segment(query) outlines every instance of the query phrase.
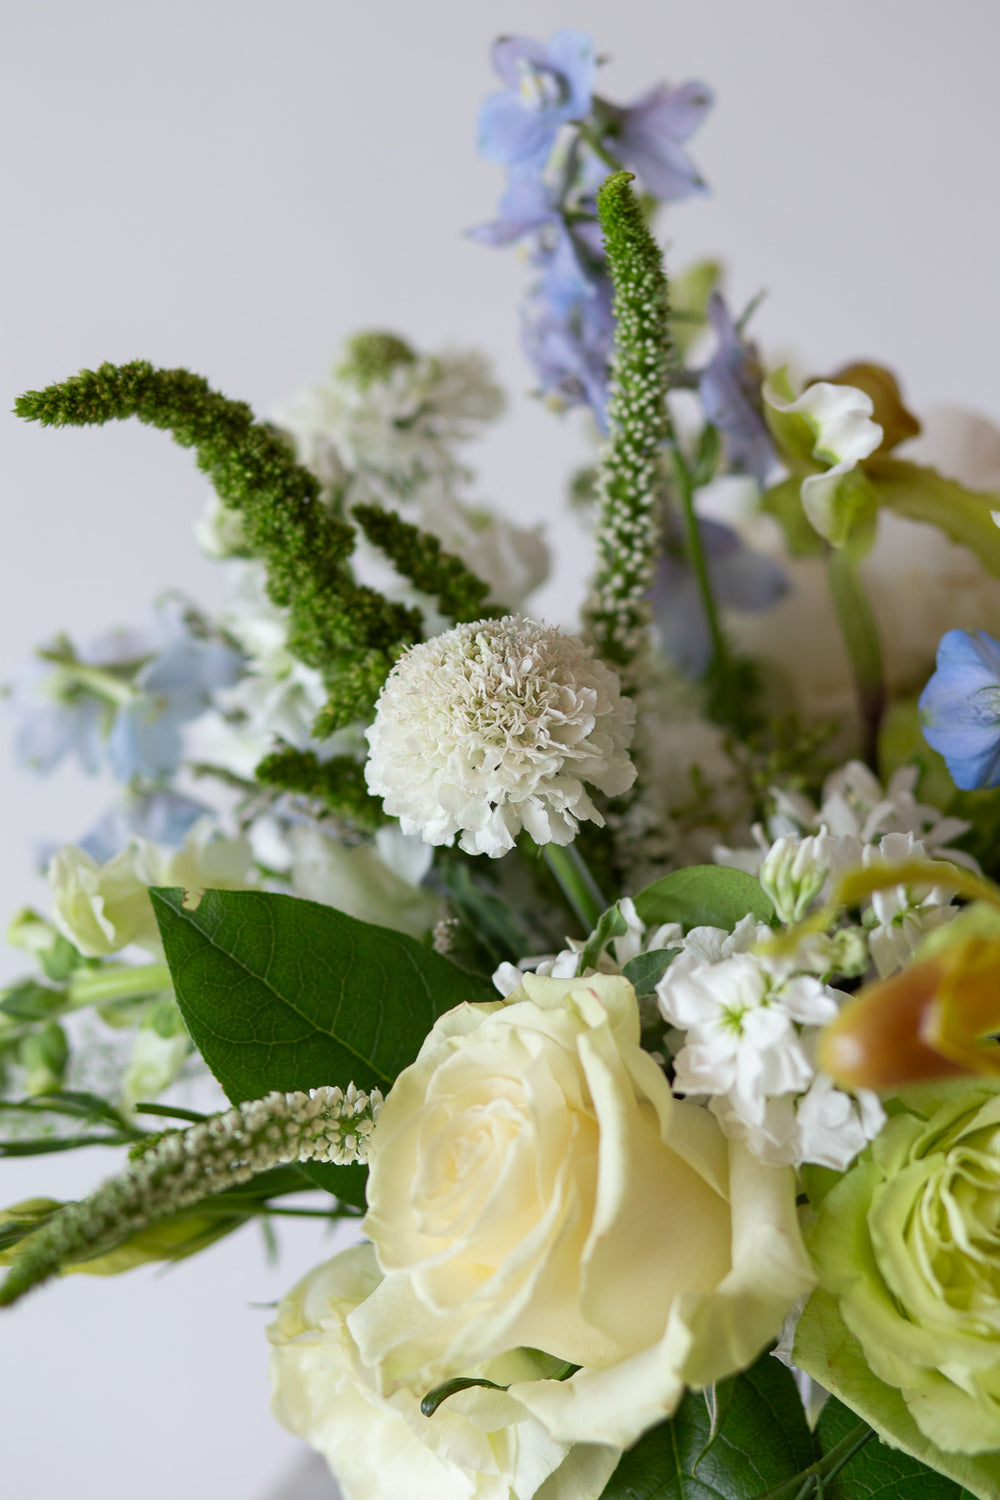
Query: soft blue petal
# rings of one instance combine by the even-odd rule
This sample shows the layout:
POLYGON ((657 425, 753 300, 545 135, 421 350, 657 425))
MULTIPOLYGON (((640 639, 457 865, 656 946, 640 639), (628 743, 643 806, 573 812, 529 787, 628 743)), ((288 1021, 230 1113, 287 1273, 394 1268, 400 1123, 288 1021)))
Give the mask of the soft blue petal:
POLYGON ((919 707, 924 736, 930 746, 943 755, 956 785, 965 790, 1000 784, 1000 643, 983 631, 952 630, 940 640, 936 669, 920 696, 919 707))
POLYGON ((508 88, 516 92, 520 83, 520 64, 526 63, 540 71, 549 65, 548 50, 544 44, 532 38, 518 35, 507 35, 496 38, 491 48, 491 61, 495 71, 508 88))
POLYGON ((583 118, 590 112, 593 88, 597 71, 597 62, 592 40, 585 32, 563 28, 552 35, 547 48, 550 67, 561 74, 566 84, 567 94, 563 118, 576 120, 583 118))
POLYGON ((481 106, 477 132, 477 148, 486 159, 506 164, 531 162, 544 165, 556 136, 559 122, 551 120, 548 114, 527 109, 518 97, 506 92, 490 95, 481 106))
POLYGON ((81 848, 100 864, 106 862, 124 849, 133 837, 140 836, 166 847, 180 847, 194 822, 212 812, 208 806, 169 790, 159 790, 152 793, 127 796, 109 810, 78 843, 81 848))

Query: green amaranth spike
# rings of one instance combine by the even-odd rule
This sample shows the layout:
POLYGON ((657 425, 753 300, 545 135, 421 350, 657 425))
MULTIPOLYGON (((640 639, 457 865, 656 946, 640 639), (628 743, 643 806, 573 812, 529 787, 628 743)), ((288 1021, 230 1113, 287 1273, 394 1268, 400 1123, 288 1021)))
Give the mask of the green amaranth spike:
POLYGON ((0 1306, 8 1306, 72 1262, 93 1258, 121 1243, 130 1235, 274 1167, 305 1160, 346 1165, 367 1160, 369 1138, 382 1103, 380 1091, 360 1092, 350 1085, 346 1091, 334 1086, 287 1093, 273 1092, 261 1099, 248 1101, 185 1130, 167 1131, 142 1147, 125 1172, 108 1180, 89 1198, 65 1206, 32 1235, 14 1261, 0 1290, 0 1306))
POLYGON ((642 648, 650 615, 647 597, 661 543, 659 452, 667 433, 666 397, 669 383, 670 345, 667 292, 662 254, 646 226, 639 202, 631 189, 632 173, 620 172, 609 177, 598 191, 597 203, 614 291, 615 337, 608 408, 609 435, 600 451, 597 481, 600 515, 595 539, 597 566, 585 612, 589 634, 599 655, 626 675, 642 648))
POLYGON ((347 561, 355 543, 353 528, 328 513, 319 500, 319 485, 274 430, 255 419, 249 406, 215 393, 204 379, 183 369, 159 370, 143 360, 120 366, 107 364, 40 391, 27 392, 16 400, 15 413, 46 425, 90 425, 131 417, 170 432, 179 444, 195 449, 197 460, 225 504, 240 509, 249 545, 267 566, 269 597, 289 610, 289 650, 322 674, 331 694, 330 726, 367 716, 388 670, 404 646, 422 637, 420 612, 390 602, 379 593, 354 582, 347 561))
POLYGON ((381 550, 393 563, 397 571, 423 592, 435 598, 441 613, 456 623, 470 623, 486 617, 496 617, 508 612, 503 606, 488 606, 484 603, 490 588, 457 557, 445 552, 437 538, 376 504, 360 504, 353 507, 351 514, 370 542, 381 550))
POLYGON ((255 769, 255 779, 264 785, 274 786, 321 804, 325 812, 349 821, 361 829, 372 831, 390 820, 382 811, 380 800, 368 794, 364 779, 363 766, 349 756, 336 756, 322 762, 314 752, 285 747, 268 755, 255 769))

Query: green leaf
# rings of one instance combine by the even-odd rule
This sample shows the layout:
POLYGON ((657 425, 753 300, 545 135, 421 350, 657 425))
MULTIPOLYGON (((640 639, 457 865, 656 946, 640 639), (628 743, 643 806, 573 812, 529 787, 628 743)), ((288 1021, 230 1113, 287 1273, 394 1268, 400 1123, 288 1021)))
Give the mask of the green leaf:
MULTIPOLYGON (((181 890, 150 891, 180 1009, 196 1046, 234 1104, 277 1090, 298 1090, 333 1083, 386 1090, 414 1058, 436 1018, 462 1002, 496 1001, 494 989, 406 935, 359 921, 329 907, 288 896, 254 892, 206 892, 195 910, 185 910, 181 890)), ((307 1174, 345 1201, 363 1206, 364 1169, 309 1165, 307 1174)))
MULTIPOLYGON (((929 1464, 939 1477, 945 1475, 980 1500, 995 1500, 1000 1493, 1000 1454, 995 1452, 976 1455, 942 1452, 919 1430, 898 1389, 885 1384, 871 1371, 860 1344, 841 1319, 837 1298, 819 1289, 811 1295, 798 1324, 795 1341, 795 1362, 873 1428, 886 1442, 918 1462, 929 1464)), ((955 1489, 927 1489, 926 1500, 955 1496, 955 1489)), ((883 1494, 881 1490, 844 1491, 848 1500, 854 1500, 854 1495, 883 1494)), ((858 1473, 864 1472, 860 1460, 873 1445, 869 1443, 858 1458, 858 1473)), ((905 1489, 906 1500, 922 1492, 905 1489)), ((875 1449, 885 1459, 884 1450, 875 1449)))
MULTIPOLYGON (((867 1443, 842 1469, 827 1490, 831 1500, 924 1500, 968 1500, 969 1491, 905 1453, 876 1439, 867 1443)), ((830 1397, 824 1405, 817 1426, 817 1435, 824 1453, 829 1453, 857 1426, 857 1417, 835 1397, 830 1397)))
POLYGON ((688 1392, 674 1418, 655 1427, 624 1454, 603 1494, 602 1500, 752 1500, 793 1478, 819 1458, 818 1445, 810 1432, 793 1376, 780 1362, 768 1354, 735 1380, 715 1438, 711 1441, 712 1413, 704 1392, 688 1392))
POLYGON ((577 967, 577 975, 582 975, 586 969, 597 968, 602 953, 614 937, 623 935, 628 931, 627 923, 620 909, 620 905, 617 903, 602 914, 593 933, 580 954, 577 967))
POLYGON ((63 1009, 66 999, 65 992, 42 985, 31 979, 25 979, 6 988, 0 1001, 0 1012, 14 1019, 25 1021, 43 1019, 63 1009))
POLYGON ((672 960, 682 950, 675 948, 660 949, 638 954, 625 965, 622 972, 635 989, 637 997, 642 997, 653 993, 656 987, 672 960))
POLYGON ((673 872, 647 887, 635 897, 635 907, 640 918, 648 927, 673 922, 680 923, 685 931, 697 926, 708 925, 730 930, 746 915, 752 915, 760 922, 771 923, 774 918, 773 906, 755 877, 737 869, 724 866, 705 865, 690 867, 673 872))
POLYGON ((991 511, 1000 508, 1000 494, 969 489, 939 474, 932 468, 897 459, 885 458, 866 462, 865 469, 876 490, 879 503, 911 519, 935 525, 954 541, 971 549, 988 572, 1000 576, 1000 528, 993 521, 991 511))

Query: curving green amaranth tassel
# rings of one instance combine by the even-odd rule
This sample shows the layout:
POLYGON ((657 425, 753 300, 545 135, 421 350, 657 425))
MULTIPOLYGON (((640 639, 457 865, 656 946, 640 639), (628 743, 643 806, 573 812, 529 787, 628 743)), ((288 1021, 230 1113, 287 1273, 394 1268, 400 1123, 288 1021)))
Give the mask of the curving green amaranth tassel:
POLYGON ((41 391, 26 392, 14 403, 17 415, 49 425, 90 425, 131 417, 170 432, 178 443, 195 449, 199 467, 206 472, 224 504, 240 509, 249 545, 268 567, 268 592, 275 603, 290 609, 289 650, 322 673, 336 703, 325 730, 368 714, 383 680, 403 646, 421 638, 421 615, 355 582, 346 563, 354 544, 353 528, 328 513, 319 500, 319 484, 295 459, 276 431, 255 419, 249 406, 215 393, 204 379, 183 369, 163 370, 138 360, 120 367, 108 363, 41 391), (364 670, 351 672, 361 659, 364 670))
POLYGON ((503 606, 488 606, 484 604, 490 588, 457 557, 446 552, 437 538, 377 504, 357 504, 350 513, 370 542, 381 550, 393 563, 396 570, 423 592, 435 598, 441 613, 457 624, 508 613, 503 606))
POLYGON ((627 674, 643 644, 650 614, 646 595, 652 580, 660 543, 659 498, 659 450, 667 435, 666 397, 669 383, 670 344, 666 279, 661 252, 645 224, 640 204, 630 186, 634 174, 619 171, 608 178, 597 193, 597 203, 614 291, 615 338, 608 409, 609 436, 600 449, 597 488, 601 507, 596 536, 597 567, 584 615, 598 654, 627 674))
POLYGON ((0 1288, 0 1306, 7 1306, 58 1272, 67 1263, 93 1258, 132 1234, 273 1167, 306 1160, 344 1165, 366 1161, 370 1136, 383 1101, 378 1089, 365 1094, 351 1084, 346 1091, 333 1086, 288 1093, 273 1092, 261 1099, 249 1101, 184 1130, 170 1131, 143 1146, 125 1173, 108 1180, 89 1198, 65 1206, 28 1239, 0 1288))

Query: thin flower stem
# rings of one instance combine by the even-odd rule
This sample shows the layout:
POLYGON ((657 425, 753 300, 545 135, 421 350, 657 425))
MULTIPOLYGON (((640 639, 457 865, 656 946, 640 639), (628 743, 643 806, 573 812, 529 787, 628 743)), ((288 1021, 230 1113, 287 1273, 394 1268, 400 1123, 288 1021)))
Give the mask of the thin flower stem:
POLYGON ((598 157, 611 171, 616 172, 623 170, 624 165, 608 148, 601 140, 599 135, 592 125, 582 123, 579 128, 579 136, 593 151, 598 157))
POLYGON ((173 990, 169 969, 165 962, 154 962, 142 965, 116 965, 95 970, 79 969, 70 980, 68 990, 69 1004, 75 1008, 133 998, 173 990))
POLYGON ((870 603, 853 562, 844 547, 832 550, 828 560, 828 580, 853 675, 862 729, 862 752, 866 762, 877 774, 879 732, 886 705, 886 690, 878 629, 870 603))
POLYGON ((573 845, 562 847, 550 843, 542 847, 543 856, 572 910, 580 923, 584 933, 589 934, 596 926, 607 904, 597 884, 579 853, 573 845))
POLYGON ((690 470, 673 434, 671 426, 670 441, 676 487, 680 502, 685 534, 685 549, 693 571, 708 624, 713 648, 713 658, 706 675, 714 676, 724 696, 725 686, 731 677, 728 645, 722 628, 694 506, 694 487, 690 470))

